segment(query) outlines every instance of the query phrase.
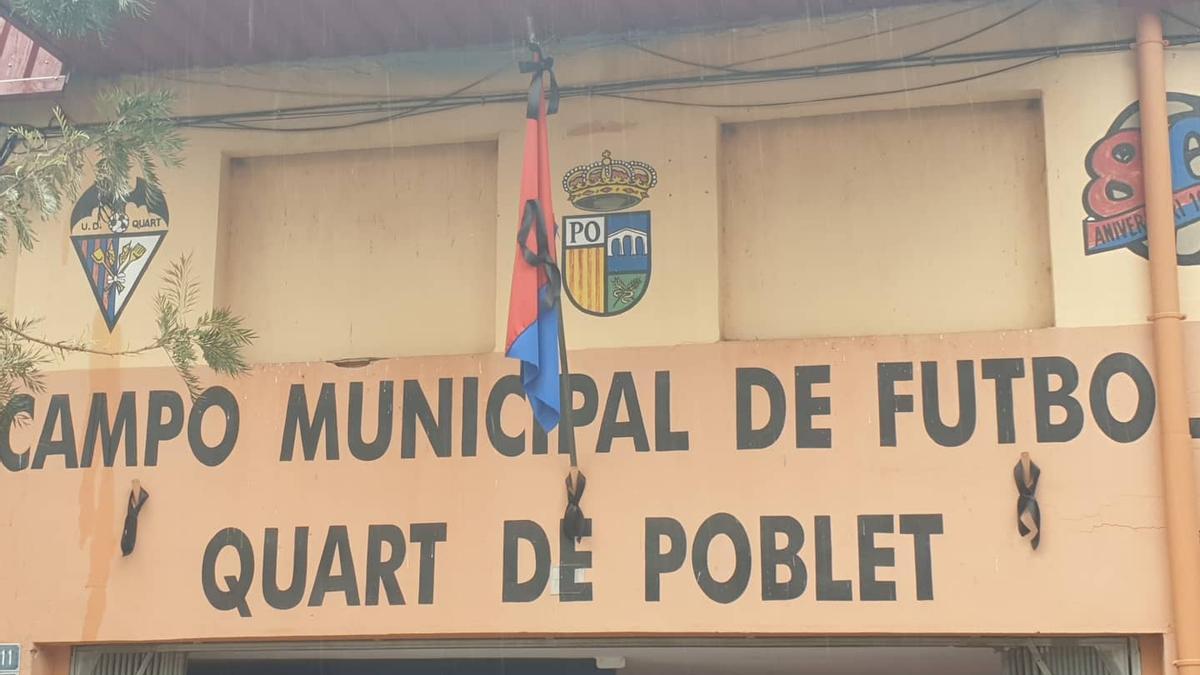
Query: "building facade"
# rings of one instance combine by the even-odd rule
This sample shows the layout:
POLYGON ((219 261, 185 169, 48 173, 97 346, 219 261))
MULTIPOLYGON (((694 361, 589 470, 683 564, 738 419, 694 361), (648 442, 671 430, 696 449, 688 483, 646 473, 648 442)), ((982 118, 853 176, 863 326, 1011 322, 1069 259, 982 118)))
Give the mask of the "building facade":
MULTIPOLYGON (((525 49, 503 34, 458 47, 324 58, 318 40, 279 63, 234 56, 222 67, 169 68, 154 60, 171 39, 145 28, 140 63, 89 70, 69 56, 128 46, 71 47, 62 61, 77 70, 61 96, 0 101, 4 120, 39 125, 53 103, 81 122, 102 119, 94 95, 111 85, 173 89, 186 144, 184 165, 163 170, 165 204, 130 204, 128 230, 101 229, 84 203, 40 224, 37 246, 0 257, 0 312, 37 319, 40 336, 79 336, 98 352, 132 351, 157 339, 154 296, 172 262, 186 256, 200 283, 195 313, 229 306, 255 330, 251 373, 234 379, 204 371, 195 401, 164 354, 66 353, 47 366, 46 390, 12 398, 8 407, 29 417, 0 434, 1 642, 16 644, 20 674, 273 672, 271 663, 351 662, 400 673, 392 660, 507 659, 509 672, 773 672, 1196 673, 1187 580, 1169 566, 1172 519, 1200 504, 1173 502, 1164 477, 1161 385, 1149 246, 1138 93, 1146 77, 1134 33, 1140 9, 1076 0, 789 9, 780 16, 692 25, 680 19, 631 33, 584 13, 595 27, 547 44, 562 96, 549 139, 579 463, 589 482, 580 502, 591 534, 577 541, 560 534, 568 466, 558 435, 536 428, 504 348, 524 146, 525 49), (122 528, 133 480, 148 492, 132 554, 121 555, 122 528)), ((1164 11, 1166 129, 1182 314, 1200 315, 1200 58, 1200 11, 1185 3, 1164 11)), ((1183 380, 1199 421, 1197 327, 1185 320, 1183 380)), ((267 42, 288 19, 260 8, 251 21, 218 29, 267 42)), ((533 13, 539 27, 567 15, 533 13)))

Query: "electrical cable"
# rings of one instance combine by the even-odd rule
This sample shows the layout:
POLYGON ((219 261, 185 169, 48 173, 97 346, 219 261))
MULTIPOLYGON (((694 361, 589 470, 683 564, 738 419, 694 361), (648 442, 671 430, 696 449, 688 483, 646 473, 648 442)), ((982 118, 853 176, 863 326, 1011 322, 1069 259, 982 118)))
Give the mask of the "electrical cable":
POLYGON ((700 108, 767 108, 859 99, 925 90, 969 82, 997 75, 1037 63, 1055 57, 1046 55, 994 70, 969 76, 922 85, 853 94, 784 101, 763 102, 744 104, 700 103, 617 94, 599 94, 604 97, 658 104, 700 108))
POLYGON ((304 127, 267 127, 235 122, 226 122, 204 123, 189 125, 189 128, 289 133, 296 132, 333 131, 392 121, 400 119, 453 110, 471 105, 466 103, 455 103, 438 106, 418 106, 411 109, 384 116, 342 124, 304 127))
MULTIPOLYGON (((786 68, 610 82, 561 88, 561 97, 603 96, 661 104, 727 108, 794 105, 816 100, 752 102, 741 104, 714 104, 675 101, 638 95, 659 91, 680 91, 688 89, 782 81, 923 67, 958 65, 1021 59, 1028 65, 1036 60, 1079 54, 1111 53, 1128 50, 1133 41, 1127 40, 942 55, 906 56, 898 58, 786 68)), ((233 131, 277 132, 330 131, 450 111, 470 106, 525 101, 526 91, 471 95, 466 92, 502 72, 506 65, 464 86, 439 96, 333 104, 320 104, 268 110, 256 110, 172 118, 172 122, 179 127, 233 131), (331 120, 365 115, 373 117, 334 124, 299 127, 267 126, 263 123, 308 120, 331 120)), ((848 98, 860 98, 955 84, 960 80, 947 81, 903 89, 853 94, 848 98)), ((1200 43, 1200 35, 1183 34, 1167 36, 1173 47, 1200 43)), ((980 73, 961 80, 968 81, 1001 73, 1022 66, 1018 64, 987 73, 980 73)), ((55 128, 42 129, 47 136, 56 136, 55 128)))
MULTIPOLYGON (((236 128, 243 130, 284 132, 304 132, 338 130, 392 121, 414 115, 419 111, 428 108, 440 111, 439 105, 448 100, 460 96, 465 92, 499 75, 511 66, 506 64, 453 91, 420 104, 408 109, 392 114, 365 120, 361 120, 340 125, 334 125, 299 127, 259 127, 243 124, 237 124, 236 128)), ((448 109, 460 107, 467 104, 452 104, 448 109)))
MULTIPOLYGON (((338 125, 317 125, 301 127, 267 127, 244 124, 233 120, 255 118, 282 121, 289 119, 313 119, 363 115, 399 105, 403 106, 403 101, 379 101, 354 104, 317 105, 270 112, 226 116, 223 120, 199 120, 189 125, 198 128, 218 128, 257 131, 302 132, 336 130, 386 122, 413 116, 420 110, 432 105, 433 111, 450 110, 461 106, 456 105, 443 108, 437 104, 455 97, 502 72, 506 67, 502 67, 477 81, 443 96, 413 104, 417 107, 402 107, 398 112, 338 125), (370 106, 367 110, 361 106, 370 106)), ((962 37, 919 52, 909 58, 921 55, 967 39, 1001 24, 1038 4, 1042 0, 1035 0, 1031 4, 983 28, 962 37)), ((728 74, 759 81, 766 80, 790 79, 785 72, 731 70, 728 74)), ((912 24, 928 23, 984 6, 983 4, 912 24)), ((670 82, 664 82, 664 87, 640 88, 644 91, 652 91, 669 88, 670 82)), ((598 85, 591 88, 593 92, 603 91, 605 85, 598 85)), ((864 62, 862 67, 868 69, 873 66, 873 62, 864 62)), ((723 79, 718 82, 711 81, 711 86, 728 83, 723 79)), ((637 83, 623 83, 628 87, 637 83)))
POLYGON ((349 92, 312 91, 251 85, 243 84, 201 80, 164 74, 154 75, 155 79, 197 86, 208 86, 256 92, 311 97, 309 98, 325 98, 339 100, 352 99, 377 100, 386 95, 377 93, 364 94, 349 92))
MULTIPOLYGON (((1031 3, 985 26, 958 37, 921 50, 908 55, 908 58, 917 58, 959 43, 963 42, 1008 22, 1039 5, 1044 0, 1035 0, 1031 3)), ((745 74, 756 72, 732 68, 731 66, 744 64, 750 61, 719 66, 681 59, 631 43, 630 46, 640 50, 671 61, 699 67, 703 67, 729 73, 745 74)), ((907 26, 919 25, 946 18, 982 7, 987 5, 980 5, 966 10, 962 10, 907 26)), ((878 31, 864 36, 857 36, 846 41, 851 41, 883 34, 878 31)), ((805 50, 792 50, 797 53, 805 50)))
POLYGON ((917 52, 911 56, 914 58, 923 56, 942 49, 946 47, 966 41, 996 27, 1004 24, 1039 5, 1044 0, 1034 0, 1030 4, 994 22, 960 37, 943 43, 939 45, 917 52))
MULTIPOLYGON (((921 58, 946 47, 962 42, 1010 21, 1025 12, 1040 4, 1043 0, 1035 0, 1031 3, 981 28, 964 35, 898 58, 796 68, 770 69, 751 71, 728 71, 723 74, 703 77, 703 82, 687 88, 695 88, 732 83, 735 79, 744 82, 753 81, 757 78, 768 79, 794 79, 796 73, 806 73, 801 77, 812 76, 818 73, 827 75, 834 74, 852 74, 860 72, 868 72, 880 69, 877 64, 884 63, 891 64, 895 67, 908 67, 910 61, 921 58)), ((946 63, 946 59, 954 59, 961 55, 953 55, 945 57, 932 57, 946 63)))
POLYGON ((1188 19, 1170 10, 1164 10, 1164 14, 1171 18, 1192 28, 1200 32, 1200 23, 1188 19))
MULTIPOLYGON (((836 64, 757 72, 754 78, 736 77, 732 74, 678 78, 664 78, 570 87, 562 87, 563 98, 622 94, 629 98, 631 92, 674 91, 692 88, 818 77, 854 73, 862 73, 920 66, 956 65, 1016 59, 1032 60, 1041 57, 1057 57, 1074 54, 1105 53, 1128 50, 1131 40, 1116 41, 990 52, 930 56, 919 62, 902 59, 836 64)), ((379 112, 387 108, 384 101, 368 107, 356 106, 353 110, 343 106, 328 111, 328 106, 313 106, 290 111, 252 111, 245 113, 176 119, 177 124, 188 127, 211 128, 215 125, 238 129, 237 120, 270 118, 278 114, 296 114, 308 118, 379 112)), ((437 112, 477 104, 481 105, 522 101, 526 95, 523 91, 509 93, 451 98, 439 97, 440 105, 426 112, 437 112)), ((393 112, 386 116, 414 116, 431 101, 411 99, 402 102, 403 107, 397 109, 394 102, 388 102, 393 112)), ((1172 44, 1178 46, 1200 42, 1200 37, 1185 35, 1170 37, 1172 44)), ((668 105, 680 102, 640 97, 649 102, 661 102, 668 105)), ((268 127, 252 127, 245 130, 264 131, 276 130, 268 127)), ((748 104, 725 104, 732 108, 756 105, 748 104)), ((330 125, 331 130, 339 125, 330 125)))
MULTIPOLYGON (((814 51, 873 37, 878 37, 886 33, 877 29, 871 33, 850 38, 841 39, 767 56, 743 60, 731 63, 727 65, 736 67, 787 56, 814 51)), ((930 24, 996 4, 1000 0, 988 0, 988 1, 966 8, 935 17, 889 28, 886 32, 889 35, 906 29, 930 24)))
MULTIPOLYGON (((195 79, 166 74, 156 74, 152 77, 157 79, 193 85, 219 87, 265 93, 332 99, 336 100, 359 99, 369 102, 389 98, 392 93, 364 93, 306 90, 195 79)), ((594 42, 585 46, 576 46, 569 50, 570 55, 575 55, 599 48, 627 43, 627 38, 619 36, 594 42)), ((550 45, 558 44, 559 40, 552 38, 543 44, 550 45)), ((252 72, 253 68, 244 66, 240 68, 246 72, 252 72)), ((368 73, 355 69, 349 71, 362 75, 368 73)), ((513 60, 511 65, 515 67, 517 61, 513 60)), ((988 0, 995 3, 1000 0, 988 0)))
MULTIPOLYGON (((684 77, 591 85, 585 88, 587 94, 619 93, 635 90, 642 92, 694 89, 735 84, 746 84, 875 72, 899 69, 966 64, 1029 58, 1047 55, 1058 56, 1126 51, 1132 44, 1131 39, 1105 42, 1028 48, 922 57, 918 59, 908 56, 879 60, 817 65, 805 67, 757 71, 753 73, 754 77, 741 77, 730 74, 684 77)), ((1171 36, 1174 47, 1200 42, 1200 36, 1171 36)), ((575 89, 567 88, 572 94, 575 89)))
MULTIPOLYGON (((725 72, 747 72, 738 67, 801 54, 881 36, 885 31, 877 29, 872 31, 849 37, 758 57, 730 62, 723 65, 718 65, 689 60, 652 49, 634 42, 626 41, 627 45, 638 50, 668 61, 690 66, 725 72)), ((888 28, 886 32, 890 34, 912 28, 930 24, 973 11, 994 4, 1000 0, 990 0, 979 4, 921 20, 888 28)))

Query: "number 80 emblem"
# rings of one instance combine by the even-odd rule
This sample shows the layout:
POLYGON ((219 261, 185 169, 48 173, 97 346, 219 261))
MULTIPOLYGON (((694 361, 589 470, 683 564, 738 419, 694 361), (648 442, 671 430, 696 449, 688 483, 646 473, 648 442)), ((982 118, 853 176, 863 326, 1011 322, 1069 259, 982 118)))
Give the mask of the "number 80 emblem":
MULTIPOLYGON (((1145 258, 1149 255, 1145 213, 1138 106, 1134 102, 1120 113, 1104 137, 1091 147, 1085 161, 1085 168, 1090 178, 1083 192, 1083 206, 1088 216, 1083 222, 1085 254, 1089 255, 1122 248, 1126 248, 1145 258)), ((1169 135, 1172 169, 1172 184, 1179 265, 1200 265, 1200 227, 1189 227, 1200 221, 1200 97, 1173 92, 1168 94, 1169 135)))

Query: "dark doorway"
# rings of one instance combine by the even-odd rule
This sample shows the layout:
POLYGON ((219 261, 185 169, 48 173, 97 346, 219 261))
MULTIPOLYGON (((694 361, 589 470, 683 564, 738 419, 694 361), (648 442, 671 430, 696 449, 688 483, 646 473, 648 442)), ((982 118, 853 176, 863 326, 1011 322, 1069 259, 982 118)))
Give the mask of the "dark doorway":
POLYGON ((615 671, 597 669, 594 659, 461 659, 411 660, 368 660, 346 659, 316 660, 300 660, 218 661, 202 661, 189 664, 188 675, 605 675, 615 671))

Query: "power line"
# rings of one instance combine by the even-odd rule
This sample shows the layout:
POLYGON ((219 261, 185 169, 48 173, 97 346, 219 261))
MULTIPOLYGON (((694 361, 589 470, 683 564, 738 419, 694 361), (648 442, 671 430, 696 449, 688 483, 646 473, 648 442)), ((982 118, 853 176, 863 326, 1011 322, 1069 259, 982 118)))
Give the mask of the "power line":
MULTIPOLYGON (((885 32, 881 30, 876 30, 865 34, 787 51, 776 54, 733 62, 725 65, 733 67, 741 66, 831 47, 880 36, 885 32)), ((934 23, 939 21, 970 12, 995 4, 998 0, 987 0, 989 1, 927 19, 889 28, 886 32, 890 34, 911 28, 934 23)))
POLYGON ((859 99, 925 90, 969 82, 997 75, 1053 58, 1052 54, 1030 59, 1019 63, 983 73, 922 85, 861 93, 784 101, 763 102, 744 104, 720 103, 700 103, 618 94, 600 94, 606 97, 649 103, 700 108, 765 108, 859 99))
MULTIPOLYGON (((883 35, 884 31, 877 29, 872 31, 841 39, 826 42, 749 59, 735 61, 720 65, 691 60, 661 52, 628 40, 627 45, 635 49, 662 59, 684 65, 722 72, 746 72, 741 66, 792 56, 850 43, 883 35)), ((991 0, 980 4, 933 17, 889 28, 888 33, 900 32, 907 29, 933 23, 975 10, 993 4, 999 0, 991 0)))
POLYGON ((1030 4, 1011 13, 981 28, 977 29, 957 38, 947 41, 935 46, 915 53, 912 57, 920 57, 942 49, 949 46, 963 42, 1010 21, 1039 5, 1043 0, 1034 0, 1030 4))
MULTIPOLYGON (((622 95, 629 99, 638 93, 680 90, 716 86, 746 84, 875 72, 903 68, 943 66, 1020 59, 1030 62, 1036 59, 1077 54, 1123 52, 1133 44, 1131 40, 936 56, 928 55, 914 61, 912 57, 748 72, 743 74, 725 73, 715 75, 649 79, 560 88, 562 98, 622 95)), ((453 109, 469 106, 524 101, 526 92, 511 93, 445 97, 397 102, 377 102, 371 105, 315 106, 283 111, 258 111, 176 120, 182 126, 205 127, 251 117, 255 119, 269 119, 278 112, 288 116, 277 119, 310 118, 392 112, 375 119, 361 121, 367 124, 453 109), (433 100, 440 101, 438 106, 423 110, 433 100)), ((1200 36, 1170 36, 1171 44, 1178 46, 1200 42, 1200 36)), ((639 96, 647 102, 674 104, 680 102, 639 96)), ((730 107, 755 107, 756 103, 724 104, 730 107)), ((247 130, 272 131, 279 128, 255 127, 247 130)), ((321 130, 336 130, 340 125, 331 125, 321 130)), ((856 96, 883 95, 867 92, 856 96)))
MULTIPOLYGON (((252 113, 239 116, 227 115, 220 119, 200 120, 190 126, 200 128, 219 128, 254 131, 305 132, 337 130, 387 122, 415 116, 428 106, 432 112, 456 109, 464 105, 439 105, 453 99, 481 83, 494 77, 504 70, 503 66, 474 82, 447 94, 428 101, 418 102, 405 106, 400 102, 367 102, 360 104, 340 104, 307 106, 283 111, 252 113), (268 119, 273 121, 358 116, 374 112, 381 113, 386 108, 395 108, 398 104, 401 110, 391 114, 380 114, 373 118, 338 124, 295 127, 267 127, 248 124, 239 120, 252 119, 268 119), (365 110, 360 106, 372 106, 365 110)), ((618 83, 617 92, 633 90, 652 91, 664 89, 678 89, 804 77, 818 76, 817 70, 809 73, 806 68, 790 76, 789 69, 752 71, 727 69, 722 75, 708 78, 706 82, 689 84, 686 77, 676 82, 666 79, 650 81, 648 85, 639 87, 637 82, 618 83)), ((988 25, 967 34, 901 58, 901 64, 904 60, 919 57, 963 41, 1006 22, 1039 4, 1043 0, 1033 0, 1033 2, 988 25)), ((864 72, 879 68, 878 62, 859 62, 841 73, 864 72)), ((595 85, 588 88, 589 94, 605 93, 607 85, 595 85)), ((824 66, 823 72, 830 75, 829 66, 824 66)))
MULTIPOLYGON (((942 55, 928 55, 920 57, 906 56, 888 59, 815 65, 804 67, 755 71, 745 75, 725 74, 657 79, 595 85, 565 89, 567 93, 573 94, 581 88, 588 95, 623 93, 634 90, 642 92, 693 89, 736 84, 744 84, 867 73, 899 69, 968 64, 1052 56, 1120 52, 1128 50, 1133 44, 1132 39, 1102 42, 942 55)), ((1173 47, 1200 42, 1200 36, 1170 36, 1173 47)))
POLYGON ((364 93, 305 90, 262 86, 234 83, 202 80, 166 74, 154 75, 155 79, 191 85, 219 87, 230 89, 315 98, 324 98, 338 100, 354 99, 371 100, 377 100, 386 95, 382 93, 364 93))
POLYGON ((361 126, 392 121, 406 117, 414 116, 424 110, 435 112, 454 109, 466 105, 461 103, 444 103, 483 83, 496 77, 511 66, 506 64, 463 86, 444 95, 416 105, 396 113, 370 119, 335 125, 300 127, 264 127, 249 125, 242 123, 235 123, 230 127, 242 130, 284 132, 305 132, 347 129, 361 126))
MULTIPOLYGON (((192 85, 220 87, 266 93, 340 100, 355 99, 370 102, 391 97, 391 93, 366 93, 323 91, 226 82, 191 78, 168 74, 154 74, 153 78, 192 85)), ((585 46, 576 46, 570 49, 568 53, 573 56, 599 48, 627 43, 627 38, 619 35, 594 42, 585 46)), ((558 38, 550 38, 544 45, 559 44, 558 38)), ((510 60, 510 65, 516 67, 517 59, 510 60)), ((501 56, 498 52, 487 56, 501 56)), ((299 67, 294 64, 289 67, 294 68, 299 67)), ((988 0, 994 2, 1000 0, 988 0)), ((489 60, 495 61, 495 57, 489 60)))
MULTIPOLYGON (((702 107, 748 107, 794 105, 811 101, 783 102, 775 101, 739 104, 715 104, 683 102, 642 96, 647 93, 794 80, 912 68, 1021 60, 1027 65, 1037 60, 1077 54, 1108 53, 1126 51, 1133 45, 1132 39, 1115 41, 942 55, 905 56, 900 58, 816 65, 812 66, 623 81, 561 87, 560 93, 563 98, 603 96, 670 105, 690 104, 702 107)), ((174 118, 172 122, 181 127, 207 129, 289 133, 309 131, 328 131, 380 123, 454 110, 470 106, 526 101, 526 91, 471 95, 467 91, 504 71, 499 68, 470 83, 441 96, 333 104, 321 104, 269 110, 256 110, 174 118), (372 117, 335 124, 294 127, 263 126, 263 122, 279 122, 368 116, 372 117)), ((854 94, 853 99, 955 84, 956 80, 910 88, 854 94)), ((1173 47, 1200 43, 1200 35, 1168 35, 1173 47)), ((1016 68, 1018 65, 972 76, 978 79, 1016 68)), ((52 137, 57 131, 51 127, 40 131, 52 137)))
POLYGON ((293 133, 301 132, 332 131, 346 129, 392 121, 400 119, 453 110, 470 105, 463 103, 457 103, 437 106, 418 107, 392 114, 373 118, 340 124, 299 127, 269 127, 229 121, 222 121, 185 125, 189 128, 242 131, 293 133))
POLYGON ((1179 22, 1197 30, 1200 31, 1200 23, 1188 19, 1170 10, 1164 10, 1164 14, 1174 19, 1179 22))

